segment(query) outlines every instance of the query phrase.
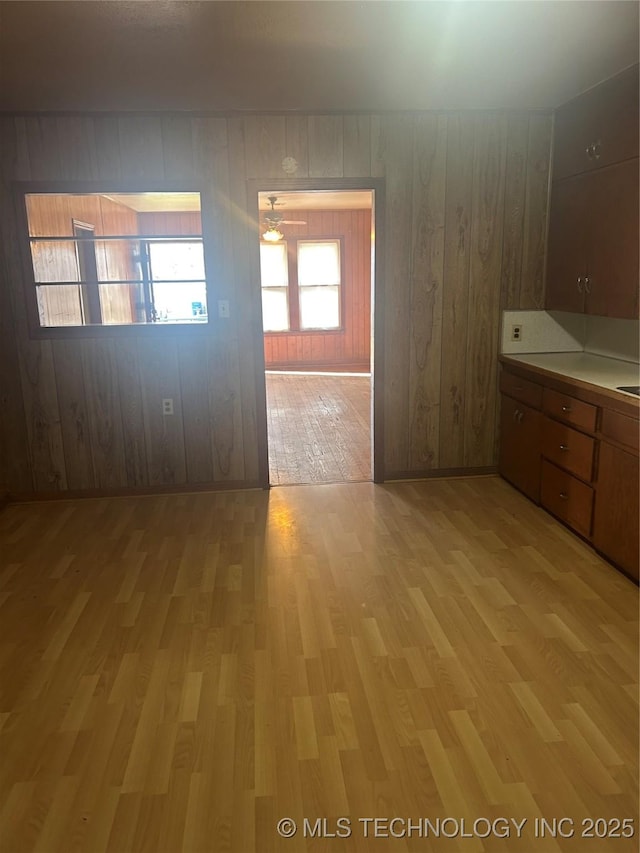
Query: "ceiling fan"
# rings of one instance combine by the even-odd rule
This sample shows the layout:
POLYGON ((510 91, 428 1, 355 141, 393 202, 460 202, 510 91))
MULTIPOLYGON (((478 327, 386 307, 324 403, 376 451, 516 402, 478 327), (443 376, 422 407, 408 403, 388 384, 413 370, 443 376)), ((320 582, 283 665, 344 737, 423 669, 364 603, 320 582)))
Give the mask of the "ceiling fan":
POLYGON ((280 225, 305 225, 307 221, 299 220, 287 220, 280 213, 275 210, 278 200, 277 196, 272 195, 267 198, 272 208, 263 214, 264 224, 265 230, 262 236, 265 241, 272 242, 277 242, 285 237, 280 230, 280 225))

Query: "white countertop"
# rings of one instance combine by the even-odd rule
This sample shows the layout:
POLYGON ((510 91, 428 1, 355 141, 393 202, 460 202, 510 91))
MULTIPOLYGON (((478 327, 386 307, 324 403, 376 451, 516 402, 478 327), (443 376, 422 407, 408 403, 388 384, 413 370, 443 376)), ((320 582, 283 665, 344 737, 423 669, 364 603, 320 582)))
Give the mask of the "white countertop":
POLYGON ((505 358, 525 365, 529 365, 616 392, 624 397, 638 401, 638 396, 617 390, 617 386, 631 386, 640 384, 640 365, 633 363, 583 352, 566 352, 562 353, 503 354, 505 358))

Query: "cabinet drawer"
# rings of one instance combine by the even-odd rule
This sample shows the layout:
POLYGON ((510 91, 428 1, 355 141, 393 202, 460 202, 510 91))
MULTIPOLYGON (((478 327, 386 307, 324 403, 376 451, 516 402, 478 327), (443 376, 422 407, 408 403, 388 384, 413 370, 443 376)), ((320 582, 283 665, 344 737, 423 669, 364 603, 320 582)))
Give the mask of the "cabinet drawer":
POLYGON ((535 409, 540 409, 542 405, 542 386, 502 369, 500 379, 500 391, 503 393, 528 405, 535 409))
POLYGON ((594 439, 579 432, 566 425, 545 417, 543 423, 542 448, 542 455, 559 466, 586 481, 591 481, 593 471, 594 439))
POLYGON ((573 397, 545 388, 543 396, 543 411, 558 419, 566 422, 588 432, 595 432, 597 407, 581 401, 573 397))
POLYGON ((638 452, 640 443, 640 424, 638 420, 607 409, 603 409, 601 431, 602 435, 622 444, 635 451, 638 452))
POLYGON ((586 537, 590 536, 593 502, 593 489, 574 477, 544 459, 542 465, 541 492, 541 502, 543 506, 578 532, 586 537))

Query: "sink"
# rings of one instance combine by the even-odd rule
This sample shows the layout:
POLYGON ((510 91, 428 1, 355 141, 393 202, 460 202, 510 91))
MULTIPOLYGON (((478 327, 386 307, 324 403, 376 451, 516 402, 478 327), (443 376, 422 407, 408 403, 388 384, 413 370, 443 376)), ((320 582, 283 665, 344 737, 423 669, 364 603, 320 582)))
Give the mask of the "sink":
POLYGON ((616 390, 618 390, 638 396, 640 396, 640 385, 634 386, 617 386, 616 390))

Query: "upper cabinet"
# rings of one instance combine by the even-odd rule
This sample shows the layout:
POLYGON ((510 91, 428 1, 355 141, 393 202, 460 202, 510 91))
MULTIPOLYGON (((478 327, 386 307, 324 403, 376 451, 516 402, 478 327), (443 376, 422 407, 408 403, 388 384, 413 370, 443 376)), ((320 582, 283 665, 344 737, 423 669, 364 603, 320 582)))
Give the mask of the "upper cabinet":
POLYGON ((560 107, 555 113, 555 136, 553 174, 554 181, 633 158, 638 156, 639 90, 638 66, 635 65, 560 107))
POLYGON ((640 225, 638 214, 638 158, 583 175, 554 183, 551 196, 547 272, 546 309, 618 318, 633 318, 638 316, 638 233, 640 225))
POLYGON ((557 111, 554 134, 554 168, 550 207, 545 308, 559 310, 617 318, 638 318, 639 304, 638 233, 638 69, 637 65, 568 103, 557 111))

